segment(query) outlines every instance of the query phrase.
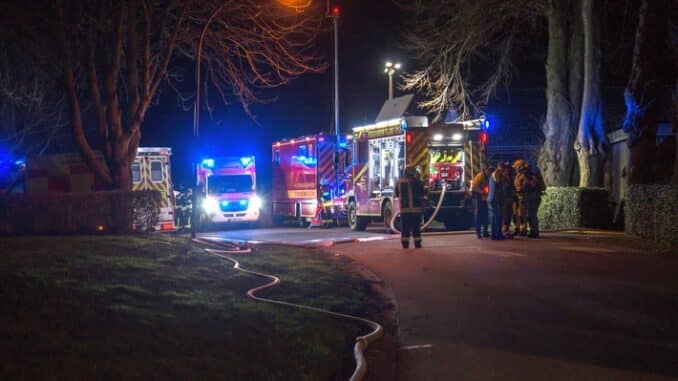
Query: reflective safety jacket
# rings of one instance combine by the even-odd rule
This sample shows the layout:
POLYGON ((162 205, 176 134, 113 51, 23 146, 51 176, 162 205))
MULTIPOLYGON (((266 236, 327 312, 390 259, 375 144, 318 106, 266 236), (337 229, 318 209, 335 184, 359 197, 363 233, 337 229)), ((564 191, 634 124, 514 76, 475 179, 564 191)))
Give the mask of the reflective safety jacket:
POLYGON ((423 182, 421 180, 404 176, 400 178, 397 186, 395 190, 395 194, 400 200, 400 213, 423 213, 425 193, 423 182))

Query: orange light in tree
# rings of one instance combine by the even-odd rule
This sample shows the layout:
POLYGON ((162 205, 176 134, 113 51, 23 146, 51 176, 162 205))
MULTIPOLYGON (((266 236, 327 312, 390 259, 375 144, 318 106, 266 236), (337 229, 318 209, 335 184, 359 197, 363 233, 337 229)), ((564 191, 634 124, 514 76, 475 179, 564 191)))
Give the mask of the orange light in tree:
POLYGON ((102 232, 104 231, 104 226, 102 225, 98 225, 97 227, 97 231, 102 232))

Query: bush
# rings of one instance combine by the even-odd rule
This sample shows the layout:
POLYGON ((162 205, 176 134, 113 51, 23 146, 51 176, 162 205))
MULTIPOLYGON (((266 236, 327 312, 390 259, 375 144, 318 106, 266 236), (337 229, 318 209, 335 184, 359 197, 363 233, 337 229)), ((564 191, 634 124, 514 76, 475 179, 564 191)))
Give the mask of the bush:
POLYGON ((648 241, 659 251, 671 251, 676 252, 678 248, 678 226, 676 222, 678 215, 678 185, 651 184, 653 185, 628 185, 625 197, 625 230, 627 234, 648 241))
POLYGON ((82 233, 86 234, 101 233, 129 233, 140 216, 150 214, 151 207, 142 208, 142 212, 137 213, 133 212, 135 205, 146 205, 151 204, 156 200, 155 216, 156 220, 160 196, 157 192, 141 192, 107 191, 103 192, 80 193, 10 194, 0 195, 0 234, 69 234, 82 233))
POLYGON ((608 192, 603 188, 556 187, 548 187, 544 195, 538 213, 541 227, 548 229, 571 228, 610 228, 612 218, 611 208, 608 199, 608 192))

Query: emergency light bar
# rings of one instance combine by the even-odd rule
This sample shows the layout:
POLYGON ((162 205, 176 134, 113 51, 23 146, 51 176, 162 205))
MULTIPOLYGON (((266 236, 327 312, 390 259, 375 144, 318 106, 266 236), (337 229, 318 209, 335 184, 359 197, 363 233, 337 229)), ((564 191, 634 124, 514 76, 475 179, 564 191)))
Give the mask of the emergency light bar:
POLYGON ((358 132, 377 128, 381 128, 395 126, 401 126, 402 129, 406 129, 412 127, 422 127, 424 128, 429 126, 428 122, 428 118, 425 116, 409 116, 402 118, 397 118, 379 122, 373 124, 355 127, 353 129, 354 132, 358 132))

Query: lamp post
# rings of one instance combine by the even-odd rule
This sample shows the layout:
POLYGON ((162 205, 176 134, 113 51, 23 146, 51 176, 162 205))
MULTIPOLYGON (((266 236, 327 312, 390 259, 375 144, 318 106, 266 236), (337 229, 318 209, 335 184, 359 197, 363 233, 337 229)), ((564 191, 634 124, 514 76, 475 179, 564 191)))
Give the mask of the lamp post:
MULTIPOLYGON (((195 67, 195 87, 196 89, 194 105, 193 135, 194 139, 194 149, 198 144, 200 124, 200 116, 201 76, 201 58, 203 41, 206 34, 211 23, 218 14, 228 3, 224 2, 214 10, 203 27, 201 32, 196 50, 195 58, 196 62, 195 67)), ((195 190, 192 194, 191 217, 191 239, 196 237, 198 219, 199 213, 198 214, 199 204, 198 191, 200 186, 199 171, 199 159, 194 157, 194 168, 196 177, 195 190)), ((195 151, 192 155, 195 156, 195 151)))
POLYGON ((389 61, 388 60, 385 64, 385 66, 384 73, 388 74, 389 78, 389 96, 388 98, 389 100, 393 99, 393 74, 401 68, 401 64, 399 63, 395 63, 395 64, 389 61))
MULTIPOLYGON (((339 120, 339 53, 338 49, 339 39, 338 31, 339 23, 340 8, 338 6, 334 6, 329 13, 329 0, 327 1, 328 16, 332 19, 334 31, 334 113, 335 145, 335 159, 339 157, 339 146, 341 135, 339 120)), ((339 166, 335 164, 335 179, 334 194, 338 196, 339 190, 339 166)))

